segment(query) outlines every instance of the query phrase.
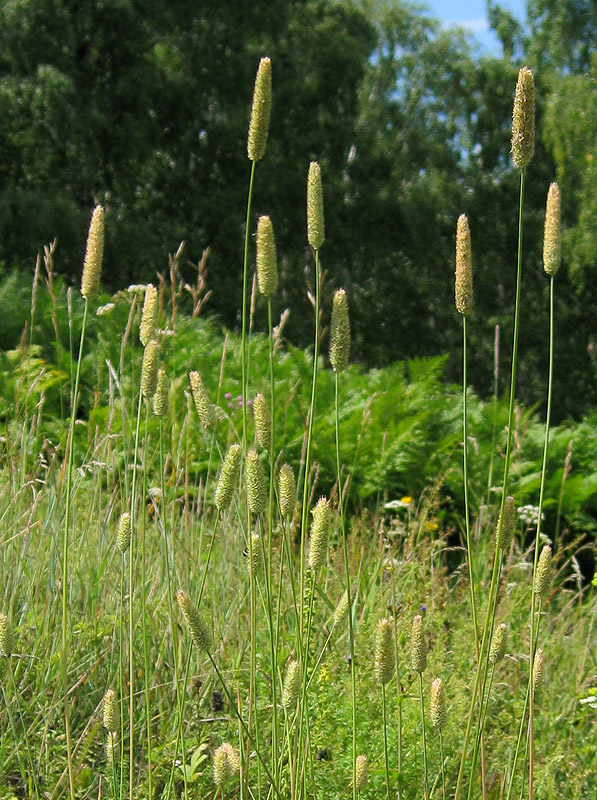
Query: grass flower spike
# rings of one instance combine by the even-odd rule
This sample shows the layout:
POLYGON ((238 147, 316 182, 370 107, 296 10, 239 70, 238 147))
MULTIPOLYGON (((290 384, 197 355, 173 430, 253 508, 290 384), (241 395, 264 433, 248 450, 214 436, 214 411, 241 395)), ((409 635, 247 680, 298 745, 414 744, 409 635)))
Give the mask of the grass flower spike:
POLYGON ((255 427, 256 440, 258 447, 264 450, 269 450, 271 446, 271 418, 266 398, 260 392, 254 399, 253 404, 253 408, 255 427))
POLYGON ((350 346, 350 325, 346 293, 343 288, 335 292, 333 302, 330 331, 330 352, 329 354, 330 362, 335 372, 340 373, 348 366, 350 346))
POLYGON ((512 136, 511 149, 513 161, 516 166, 523 169, 529 164, 534 154, 535 134, 535 96, 534 77, 532 71, 526 66, 519 69, 513 108, 512 136))
POLYGON ((263 57, 260 61, 255 82, 251 116, 249 125, 247 150, 249 159, 255 162, 260 160, 265 154, 269 130, 271 109, 272 87, 271 60, 267 57, 263 57))
POLYGON ((288 712, 293 711, 298 700, 300 688, 301 678, 299 663, 295 660, 291 660, 287 666, 283 683, 282 696, 281 700, 283 708, 288 712))
POLYGON ((321 497, 312 511, 313 518, 311 526, 308 560, 308 565, 310 569, 315 570, 322 566, 326 560, 328 538, 331 526, 331 508, 328 498, 321 497))
POLYGON ((262 541, 261 536, 257 533, 252 533, 251 536, 250 546, 248 549, 248 561, 249 573, 252 577, 256 577, 261 570, 263 555, 262 541))
POLYGON ((276 292, 278 285, 278 276, 276 248, 273 225, 269 216, 261 216, 258 221, 256 244, 256 266, 259 292, 266 297, 270 297, 276 292))
POLYGON ((129 549, 131 541, 131 516, 129 512, 123 512, 119 518, 117 534, 117 546, 120 552, 124 554, 129 549))
POLYGON ((108 689, 105 694, 103 700, 103 725, 106 730, 110 732, 114 732, 118 731, 119 723, 119 715, 115 690, 108 689))
POLYGON ((469 224, 466 215, 462 214, 457 220, 456 249, 455 290, 455 303, 457 311, 463 315, 469 315, 472 309, 473 294, 471 240, 469 224))
POLYGON ((489 662, 493 665, 495 665, 502 660, 506 652, 507 632, 507 627, 505 623, 502 623, 497 626, 493 634, 492 640, 489 653, 489 662))
POLYGON ((307 187, 307 234, 308 242, 314 250, 319 250, 323 244, 325 239, 324 228, 324 219, 323 196, 322 179, 320 165, 316 162, 311 162, 309 169, 307 187))
POLYGON ((141 373, 141 390, 144 396, 150 399, 154 396, 157 386, 159 363, 159 345, 156 339, 150 340, 144 350, 141 373))
POLYGON ((503 522, 498 521, 496 528, 496 538, 499 534, 501 524, 501 533, 500 546, 503 553, 507 554, 513 539, 514 532, 516 525, 516 510, 514 497, 509 495, 505 500, 503 514, 503 522))
POLYGON ((205 624, 201 618, 198 611, 192 603, 188 594, 182 590, 178 590, 176 596, 176 600, 195 645, 198 649, 206 652, 210 652, 212 648, 212 638, 205 624))
POLYGON ((157 381, 155 393, 152 402, 152 406, 154 415, 160 418, 167 416, 169 409, 169 384, 165 369, 159 368, 157 376, 157 381))
POLYGON ((542 601, 545 598, 549 589, 551 574, 551 568, 552 550, 549 545, 545 545, 542 549, 539 557, 535 579, 535 592, 542 601))
POLYGON ((278 477, 278 492, 280 512, 282 518, 287 520, 292 519, 296 505, 297 494, 295 477, 291 466, 286 463, 280 469, 278 477))
POLYGON ((535 655, 533 666, 533 690, 536 694, 541 687, 543 680, 544 656, 544 651, 542 648, 538 648, 535 655))
POLYGON ((550 185, 547 198, 544 232, 543 257, 544 271, 549 275, 553 277, 557 272, 559 268, 561 260, 561 199, 560 190, 558 184, 554 182, 550 185))
POLYGON ((81 284, 81 293, 88 301, 98 294, 102 263, 103 259, 104 241, 104 210, 102 206, 97 206, 94 210, 90 224, 87 241, 81 284))
POLYGON ((241 449, 239 444, 231 444, 226 453, 218 481, 215 494, 215 503, 219 511, 223 511, 229 506, 238 483, 240 473, 241 455, 241 449))
POLYGON ((228 743, 223 743, 215 750, 213 758, 213 779, 216 786, 221 788, 240 772, 240 759, 238 754, 234 747, 228 743))
POLYGON ((368 770, 367 755, 362 754, 357 756, 356 763, 356 781, 355 779, 357 793, 358 792, 362 791, 366 784, 368 779, 368 770))
POLYGON ((432 682, 430 696, 430 718, 433 726, 440 729, 444 726, 446 717, 446 704, 444 682, 442 678, 438 677, 432 682))
POLYGON ((259 459, 259 455, 256 450, 252 450, 247 453, 245 468, 245 476, 248 504, 250 512, 255 514, 264 512, 266 507, 267 495, 266 479, 259 459))
POLYGON ((215 428, 216 422, 216 413, 200 375, 198 371, 190 371, 189 377, 194 404, 201 424, 203 428, 206 432, 210 432, 215 428))
POLYGON ((347 589, 345 590, 339 601, 335 608, 333 617, 334 625, 339 626, 344 620, 348 615, 349 610, 348 595, 347 589))
POLYGON ((141 344, 145 347, 151 339, 155 338, 157 326, 157 304, 158 296, 157 289, 152 284, 148 284, 145 290, 139 333, 141 344))
POLYGON ((420 674, 425 670, 426 664, 426 654, 423 630, 423 620, 421 615, 416 615, 413 620, 411 638, 411 663, 413 671, 420 674))
POLYGON ((375 629, 374 648, 374 672, 375 680, 381 685, 386 685, 392 678, 394 674, 395 664, 395 659, 392 632, 392 623, 388 618, 379 620, 375 629))
POLYGON ((14 651, 14 637, 11 624, 8 616, 4 613, 0 612, 0 657, 9 658, 14 651))

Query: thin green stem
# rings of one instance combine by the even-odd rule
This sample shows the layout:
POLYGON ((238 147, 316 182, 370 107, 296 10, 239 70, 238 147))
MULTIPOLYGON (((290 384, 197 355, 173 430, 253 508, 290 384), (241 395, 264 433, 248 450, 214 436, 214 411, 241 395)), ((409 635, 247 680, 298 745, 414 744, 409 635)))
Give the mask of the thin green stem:
POLYGON ((71 518, 72 482, 72 476, 74 461, 74 432, 78 401, 80 374, 88 313, 88 301, 85 297, 84 312, 80 340, 71 410, 71 415, 68 438, 68 450, 66 482, 65 519, 63 534, 62 588, 62 629, 61 633, 63 698, 69 784, 71 800, 75 800, 75 794, 72 758, 72 746, 70 726, 70 707, 68 691, 68 655, 69 651, 67 618, 68 596, 68 558, 71 518))
POLYGON ((243 270, 242 305, 241 324, 241 361, 242 399, 243 405, 242 409, 243 419, 243 439, 245 448, 248 442, 247 429, 248 360, 247 325, 247 299, 248 277, 248 262, 250 230, 250 220, 255 170, 256 162, 252 160, 249 186, 246 216, 244 249, 243 270))
MULTIPOLYGON (((146 721, 148 779, 148 795, 153 798, 152 761, 151 718, 150 710, 149 671, 148 637, 147 633, 146 592, 146 515, 143 514, 141 530, 141 610, 142 626, 144 673, 145 715, 146 721)), ((145 406, 144 435, 144 450, 143 487, 142 498, 147 497, 146 487, 147 479, 145 464, 149 438, 148 431, 148 405, 146 401, 145 406)))
POLYGON ((473 621, 477 659, 479 659, 479 644, 478 639, 479 635, 476 606, 472 550, 468 489, 468 418, 467 395, 467 336, 466 315, 462 316, 463 344, 463 481, 465 516, 465 530, 469 579, 470 599, 473 621))
POLYGON ((382 683, 382 709, 383 725, 384 747, 385 772, 386 782, 386 794, 387 800, 390 800, 390 786, 389 763, 388 749, 387 724, 387 716, 386 697, 385 684, 382 683))
POLYGON ((423 688, 422 673, 419 673, 420 706, 423 749, 424 767, 424 798, 427 800, 428 796, 428 771, 427 754, 426 731, 424 705, 424 693, 423 688))

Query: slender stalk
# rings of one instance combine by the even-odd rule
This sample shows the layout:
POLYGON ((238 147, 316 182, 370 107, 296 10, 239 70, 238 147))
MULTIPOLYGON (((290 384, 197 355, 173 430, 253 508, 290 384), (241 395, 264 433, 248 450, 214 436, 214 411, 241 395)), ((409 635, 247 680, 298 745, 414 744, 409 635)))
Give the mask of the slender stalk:
POLYGON ((344 510, 344 499, 342 491, 340 452, 339 417, 339 374, 335 371, 335 435, 338 500, 340 519, 348 609, 349 652, 350 656, 351 682, 352 728, 352 778, 353 800, 357 800, 356 762, 357 756, 357 719, 356 696, 356 673, 354 651, 354 640, 352 610, 352 604, 347 540, 344 510))
POLYGON ((470 599, 473 621, 477 659, 479 658, 479 644, 478 640, 479 634, 476 608, 472 551, 468 489, 468 419, 467 396, 467 346, 466 323, 466 315, 462 315, 463 344, 463 481, 465 516, 465 530, 469 579, 470 599))
POLYGON ((248 442, 247 429, 248 350, 247 333, 247 299, 248 277, 249 241, 250 233, 250 219, 256 161, 252 160, 247 205, 244 248, 243 271, 242 305, 241 324, 241 370, 243 414, 243 441, 246 448, 248 442))
MULTIPOLYGON (((481 683, 482 672, 487 669, 487 664, 483 661, 488 659, 489 653, 488 645, 495 615, 497 596, 502 526, 500 522, 496 538, 491 583, 480 652, 464 738, 454 800, 459 800, 464 776, 464 769, 473 721, 475 704, 481 683)), ((508 484, 513 436, 516 372, 519 331, 520 301, 522 265, 523 204, 524 200, 524 169, 520 170, 520 180, 516 291, 513 338, 507 439, 501 499, 500 519, 502 522, 508 484)))
POLYGON ((442 731, 440 727, 439 732, 440 754, 441 773, 442 783, 442 800, 445 800, 445 768, 444 759, 443 738, 442 731))
POLYGON ((278 752, 278 715, 277 692, 277 637, 274 633, 271 592, 272 578, 273 534, 274 506, 274 477, 275 445, 275 383, 274 360, 274 349, 271 298, 268 297, 268 328, 270 383, 270 414, 269 493, 268 536, 268 554, 266 576, 267 583, 266 585, 270 638, 272 705, 272 760, 274 767, 274 776, 277 780, 278 752))
MULTIPOLYGON (((146 516, 143 513, 141 536, 141 611, 143 644, 144 678, 145 711, 146 721, 147 747, 148 784, 148 796, 153 798, 151 723, 149 682, 149 663, 146 604, 146 516)), ((144 453, 147 454, 149 438, 148 433, 148 405, 146 401, 145 406, 144 437, 144 453)), ((146 471, 144 467, 143 472, 143 498, 147 497, 146 484, 146 471)))
POLYGON ((387 725, 387 716, 386 697, 385 684, 382 683, 382 708, 383 724, 384 746, 385 773, 386 781, 386 794, 387 800, 390 800, 390 784, 389 765, 388 748, 387 725))
POLYGON ((72 746, 70 726, 70 705, 68 693, 68 632, 67 617, 68 595, 68 556, 71 520, 72 482, 72 476, 74 461, 74 431, 78 402, 80 373, 88 313, 88 301, 85 297, 84 313, 79 345, 79 349, 71 407, 71 415, 68 438, 68 450, 66 484, 65 513, 65 521, 63 533, 62 584, 62 618, 61 635, 62 669, 63 698, 69 784, 71 800, 75 800, 74 780, 72 758, 72 746))
POLYGON ((422 739, 423 743, 424 771, 424 794, 425 800, 428 798, 428 784, 429 786, 428 777, 427 748, 426 739, 426 731, 424 707, 424 693, 423 688, 422 673, 419 673, 420 704, 421 716, 422 739))

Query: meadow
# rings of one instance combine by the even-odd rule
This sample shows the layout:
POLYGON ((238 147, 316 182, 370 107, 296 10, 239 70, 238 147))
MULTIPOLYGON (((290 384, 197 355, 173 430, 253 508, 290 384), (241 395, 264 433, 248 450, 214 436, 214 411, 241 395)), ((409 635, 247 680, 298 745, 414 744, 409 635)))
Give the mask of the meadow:
MULTIPOLYGON (((473 299, 471 237, 465 217, 456 224, 455 310, 463 322, 463 386, 446 385, 442 356, 366 371, 350 363, 349 299, 343 290, 327 286, 319 258, 325 247, 325 179, 315 161, 308 168, 306 210, 313 348, 298 351, 284 339, 285 315, 274 321, 271 300, 279 281, 272 221, 262 216, 254 226, 249 188, 240 332, 224 331, 207 315, 211 275, 206 254, 191 285, 180 275, 178 250, 155 285, 133 285, 110 297, 100 294, 104 209, 96 208, 90 226, 80 292, 55 276, 53 245, 39 258, 30 290, 15 277, 4 280, 0 300, 5 316, 27 303, 20 346, 0 353, 1 474, 0 587, 0 798, 8 798, 361 798, 595 798, 597 695, 595 541, 597 418, 550 427, 551 380, 539 411, 516 403, 516 369, 525 170, 532 156, 532 75, 522 69, 515 95, 512 148, 522 181, 513 344, 509 394, 481 401, 467 386, 466 322, 473 299), (268 333, 253 332, 254 308, 267 311, 268 333)), ((256 81, 248 143, 252 182, 266 149, 269 114, 269 61, 262 60, 256 81)), ((544 259, 553 310, 559 263, 559 200, 550 189, 546 215, 544 259)))

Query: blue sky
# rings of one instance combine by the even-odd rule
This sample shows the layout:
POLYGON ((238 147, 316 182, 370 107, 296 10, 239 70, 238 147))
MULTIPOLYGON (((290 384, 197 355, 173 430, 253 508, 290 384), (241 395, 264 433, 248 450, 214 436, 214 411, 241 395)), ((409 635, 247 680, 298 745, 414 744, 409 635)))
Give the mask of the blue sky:
MULTIPOLYGON (((487 18, 486 0, 423 0, 433 16, 439 19, 447 25, 457 24, 463 27, 471 33, 487 53, 497 54, 501 52, 499 42, 493 33, 489 29, 487 18)), ((500 4, 512 12, 520 21, 524 22, 526 15, 526 0, 499 0, 500 4)))

